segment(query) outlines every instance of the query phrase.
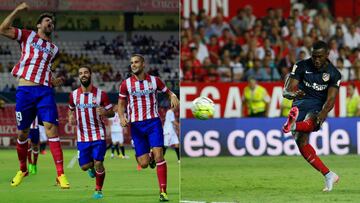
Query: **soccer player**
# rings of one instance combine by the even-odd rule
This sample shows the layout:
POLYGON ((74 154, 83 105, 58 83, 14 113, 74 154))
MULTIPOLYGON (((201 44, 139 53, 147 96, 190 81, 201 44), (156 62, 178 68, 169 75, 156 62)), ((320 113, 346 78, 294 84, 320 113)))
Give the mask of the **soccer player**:
POLYGON ((29 162, 28 168, 28 172, 31 174, 37 174, 37 161, 39 153, 39 136, 40 138, 39 127, 38 119, 37 116, 32 124, 31 123, 28 139, 29 148, 28 151, 28 164, 29 162))
POLYGON ((166 112, 166 113, 164 125, 164 156, 168 147, 174 147, 177 156, 178 162, 179 163, 180 163, 179 148, 179 141, 177 133, 177 129, 179 128, 179 123, 175 117, 175 113, 173 112, 177 109, 171 108, 166 112))
POLYGON ((118 106, 119 105, 114 105, 113 110, 115 112, 115 116, 111 118, 109 118, 110 124, 111 134, 111 138, 112 142, 111 149, 112 153, 111 154, 111 158, 115 157, 114 156, 114 151, 116 150, 118 157, 124 159, 128 159, 129 157, 125 155, 125 149, 123 144, 124 142, 124 130, 122 126, 120 124, 120 120, 117 112, 118 106), (119 150, 119 146, 120 144, 121 154, 121 156, 119 150))
POLYGON ((27 139, 30 125, 34 120, 37 115, 43 121, 47 136, 49 137, 49 146, 56 166, 57 174, 56 180, 62 189, 68 189, 70 185, 64 173, 63 164, 63 155, 58 132, 58 115, 52 86, 60 85, 63 81, 59 78, 53 79, 51 72, 52 63, 58 52, 57 46, 51 42, 51 35, 54 29, 54 18, 52 14, 48 13, 41 14, 37 22, 37 32, 29 30, 16 28, 11 26, 18 13, 29 8, 28 3, 21 3, 3 21, 0 26, 0 34, 11 39, 18 41, 21 48, 21 56, 19 61, 12 70, 12 74, 19 79, 19 84, 16 93, 16 115, 18 132, 17 147, 17 152, 20 165, 20 169, 12 180, 11 186, 16 186, 20 184, 24 177, 28 175, 27 165, 26 161, 27 157, 28 146, 27 139))
POLYGON ((103 198, 102 189, 105 177, 105 169, 103 163, 106 150, 106 140, 105 142, 106 129, 103 121, 103 117, 113 117, 114 113, 112 109, 112 105, 109 100, 107 94, 103 91, 93 86, 91 80, 91 68, 87 65, 83 65, 78 69, 79 79, 82 86, 70 93, 69 106, 69 120, 70 124, 74 123, 74 118, 73 113, 75 111, 77 127, 77 137, 78 159, 81 169, 88 172, 89 176, 92 178, 96 177, 96 182, 95 193, 93 194, 93 198, 98 199, 103 198))
POLYGON ((339 178, 335 173, 329 170, 327 166, 323 163, 317 155, 314 149, 309 143, 309 134, 314 131, 318 130, 326 118, 329 111, 333 108, 338 91, 341 79, 341 74, 332 64, 328 59, 329 50, 327 44, 321 40, 313 44, 312 56, 308 59, 300 61, 294 65, 288 80, 286 81, 283 96, 288 99, 293 100, 293 106, 291 109, 286 122, 283 127, 283 131, 286 133, 291 131, 296 139, 296 143, 302 156, 316 169, 322 173, 325 177, 325 187, 323 191, 331 191, 334 183, 338 182, 339 178))
POLYGON ((168 198, 166 190, 167 180, 167 167, 166 162, 163 156, 163 149, 164 143, 162 123, 159 117, 156 95, 158 90, 165 93, 169 96, 172 108, 178 107, 179 103, 177 96, 169 90, 159 78, 145 73, 145 61, 143 56, 139 54, 135 54, 131 56, 131 68, 132 76, 123 81, 120 86, 119 100, 118 105, 119 105, 118 112, 121 124, 124 128, 131 122, 130 128, 131 130, 131 135, 134 142, 136 156, 138 162, 142 168, 147 168, 148 165, 155 160, 157 168, 157 173, 160 190, 160 201, 168 201, 168 198), (129 109, 128 116, 130 119, 125 118, 124 113, 128 104, 129 109), (152 149, 152 153, 150 155, 150 149, 152 149))

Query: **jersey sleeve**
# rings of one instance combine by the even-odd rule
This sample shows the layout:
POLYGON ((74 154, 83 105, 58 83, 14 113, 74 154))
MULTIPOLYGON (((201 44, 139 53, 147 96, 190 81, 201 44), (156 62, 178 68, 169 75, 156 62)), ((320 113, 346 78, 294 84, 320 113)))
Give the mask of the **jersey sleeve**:
POLYGON ((289 76, 291 78, 295 79, 299 81, 303 78, 304 71, 304 67, 299 63, 297 63, 293 65, 292 70, 289 76))
POLYGON ((334 74, 330 76, 329 88, 330 87, 334 87, 338 88, 340 87, 341 79, 341 73, 337 71, 334 71, 334 74))
POLYGON ((15 38, 19 43, 24 42, 25 42, 32 31, 24 29, 14 28, 15 30, 15 38))
POLYGON ((119 99, 126 99, 129 95, 127 88, 126 81, 125 79, 121 84, 119 90, 119 99))
POLYGON ((171 91, 166 87, 165 83, 161 80, 159 79, 161 78, 156 77, 156 80, 157 90, 162 92, 167 93, 171 91))
POLYGON ((73 96, 73 93, 71 92, 69 96, 69 103, 68 101, 69 105, 68 106, 71 111, 72 111, 76 108, 75 107, 73 96))
POLYGON ((108 95, 107 96, 106 92, 102 92, 101 95, 101 106, 102 106, 107 110, 111 109, 113 106, 110 102, 108 95))

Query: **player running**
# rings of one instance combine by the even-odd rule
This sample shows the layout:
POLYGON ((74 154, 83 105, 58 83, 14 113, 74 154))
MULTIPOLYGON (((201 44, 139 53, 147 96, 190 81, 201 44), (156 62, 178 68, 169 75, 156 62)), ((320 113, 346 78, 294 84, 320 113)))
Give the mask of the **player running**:
POLYGON ((96 182, 95 193, 93 194, 93 198, 98 199, 103 198, 102 189, 105 177, 105 169, 103 163, 106 150, 106 140, 105 142, 106 129, 103 121, 103 117, 113 117, 114 113, 112 109, 112 105, 109 100, 107 94, 103 91, 93 86, 91 80, 91 70, 89 66, 82 65, 79 70, 79 77, 81 84, 79 88, 70 93, 69 106, 69 120, 70 124, 74 123, 74 118, 73 113, 75 111, 77 127, 77 138, 78 158, 79 164, 82 170, 87 171, 91 178, 96 177, 96 182))
POLYGON ((109 118, 110 124, 112 145, 111 143, 111 158, 114 158, 114 151, 116 150, 118 157, 124 159, 129 159, 129 156, 125 155, 125 149, 123 144, 124 142, 124 130, 122 126, 120 124, 120 120, 117 112, 118 108, 118 105, 114 105, 113 110, 115 112, 115 116, 111 118, 109 118), (120 155, 119 148, 119 144, 120 146, 121 153, 120 155))
POLYGON ((315 150, 309 143, 308 139, 311 132, 319 130, 320 127, 326 118, 329 111, 333 108, 340 84, 341 78, 341 74, 331 63, 328 59, 329 51, 327 44, 321 40, 313 44, 312 58, 303 60, 295 64, 289 77, 285 84, 285 89, 282 96, 293 101, 293 106, 290 111, 287 121, 283 127, 283 131, 286 133, 291 131, 295 137, 297 145, 301 154, 311 165, 325 176, 325 187, 322 191, 331 191, 334 183, 338 182, 339 178, 335 173, 329 170, 316 154, 315 150))
POLYGON ((164 156, 168 147, 173 147, 176 153, 178 161, 178 163, 180 163, 179 146, 179 141, 177 133, 177 131, 179 127, 179 123, 175 117, 175 113, 174 113, 176 109, 172 108, 170 108, 166 113, 164 125, 164 156))
POLYGON ((3 21, 0 26, 0 34, 8 38, 18 41, 21 48, 21 56, 19 61, 12 70, 12 74, 19 79, 19 84, 16 93, 16 115, 18 132, 17 147, 17 152, 20 165, 20 169, 12 180, 11 186, 16 186, 20 184, 24 177, 28 175, 27 164, 27 156, 28 146, 27 139, 30 125, 34 120, 37 115, 43 121, 47 136, 49 137, 49 146, 56 166, 57 174, 56 180, 62 189, 68 189, 70 185, 64 173, 63 164, 63 154, 60 142, 58 130, 58 115, 52 86, 56 86, 62 83, 61 78, 53 79, 51 72, 52 63, 58 52, 57 46, 51 42, 51 35, 54 30, 54 18, 52 14, 48 13, 41 14, 37 22, 37 32, 29 30, 16 28, 11 26, 14 20, 20 12, 29 9, 28 3, 21 3, 3 21))
POLYGON ((139 54, 135 54, 131 56, 131 70, 133 75, 122 82, 120 86, 119 101, 119 106, 118 113, 120 117, 120 122, 123 127, 128 126, 130 121, 131 135, 134 142, 137 160, 142 168, 146 168, 153 159, 156 161, 158 179, 160 190, 160 201, 168 201, 168 198, 166 190, 167 180, 167 167, 166 162, 163 156, 163 151, 164 141, 162 124, 158 112, 158 106, 156 97, 157 91, 161 91, 165 93, 169 96, 171 103, 171 108, 176 108, 179 104, 177 96, 169 90, 159 78, 145 73, 145 61, 143 56, 139 54), (129 121, 124 115, 127 104, 129 108, 129 121), (149 155, 151 148, 154 156, 149 155))

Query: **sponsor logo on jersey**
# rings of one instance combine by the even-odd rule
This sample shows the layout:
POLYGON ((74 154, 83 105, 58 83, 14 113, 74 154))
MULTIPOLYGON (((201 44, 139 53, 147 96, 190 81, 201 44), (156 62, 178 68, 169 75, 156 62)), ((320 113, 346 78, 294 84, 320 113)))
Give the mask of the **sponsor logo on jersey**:
POLYGON ((323 85, 315 83, 310 84, 310 83, 304 80, 304 82, 305 86, 309 87, 317 91, 322 91, 327 89, 328 85, 326 84, 323 85))

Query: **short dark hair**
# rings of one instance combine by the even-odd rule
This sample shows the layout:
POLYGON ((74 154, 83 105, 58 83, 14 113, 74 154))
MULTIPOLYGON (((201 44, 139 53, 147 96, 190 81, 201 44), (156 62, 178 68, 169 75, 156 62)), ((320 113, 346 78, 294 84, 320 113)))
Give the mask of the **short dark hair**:
POLYGON ((80 65, 78 70, 78 72, 80 68, 87 68, 91 75, 92 72, 90 64, 82 64, 84 65, 80 65))
POLYGON ((135 57, 139 57, 143 63, 145 60, 144 56, 140 54, 135 53, 131 55, 131 58, 135 57))
POLYGON ((323 50, 327 51, 329 50, 328 45, 326 42, 320 40, 316 42, 313 44, 313 50, 325 49, 323 50))
POLYGON ((37 24, 41 24, 42 20, 47 17, 52 19, 55 25, 55 16, 51 13, 45 12, 47 13, 44 13, 40 14, 40 15, 37 21, 37 24))

